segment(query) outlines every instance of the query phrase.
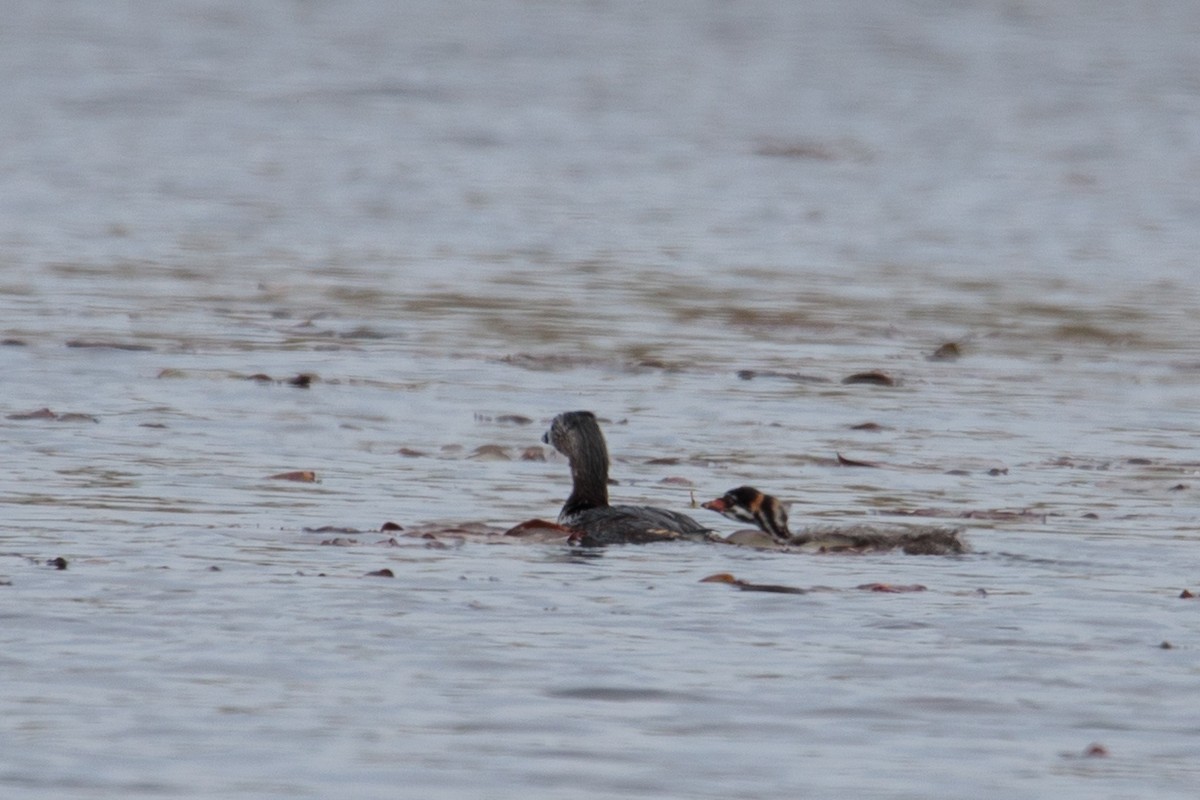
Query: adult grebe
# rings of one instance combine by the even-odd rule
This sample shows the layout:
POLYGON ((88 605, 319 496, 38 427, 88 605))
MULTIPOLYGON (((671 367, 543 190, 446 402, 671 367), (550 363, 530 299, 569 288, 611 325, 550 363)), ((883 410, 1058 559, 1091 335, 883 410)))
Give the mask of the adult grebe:
POLYGON ((688 516, 662 508, 624 505, 610 506, 608 500, 608 480, 609 458, 605 440, 594 414, 588 411, 563 412, 554 418, 549 429, 542 439, 568 458, 572 476, 573 488, 558 517, 559 524, 578 532, 578 542, 586 547, 618 543, 644 543, 678 538, 682 536, 708 538, 713 532, 688 516))
POLYGON ((777 544, 814 548, 824 552, 861 552, 900 549, 909 555, 944 555, 965 553, 968 549, 960 537, 961 529, 935 527, 886 529, 865 525, 856 525, 810 530, 796 534, 790 533, 786 509, 781 501, 750 486, 742 486, 727 492, 721 497, 702 504, 703 508, 715 511, 730 519, 754 524, 777 544))

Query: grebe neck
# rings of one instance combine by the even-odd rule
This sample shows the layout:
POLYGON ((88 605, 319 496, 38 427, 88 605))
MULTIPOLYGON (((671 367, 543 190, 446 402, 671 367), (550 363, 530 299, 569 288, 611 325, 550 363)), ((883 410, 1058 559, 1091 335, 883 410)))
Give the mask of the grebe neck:
MULTIPOLYGON (((572 490, 562 509, 562 515, 568 516, 597 507, 605 507, 609 505, 608 490, 608 473, 609 463, 607 450, 602 436, 581 436, 576 442, 577 446, 569 456, 569 461, 573 485, 572 490)), ((598 427, 595 432, 600 433, 598 427)))

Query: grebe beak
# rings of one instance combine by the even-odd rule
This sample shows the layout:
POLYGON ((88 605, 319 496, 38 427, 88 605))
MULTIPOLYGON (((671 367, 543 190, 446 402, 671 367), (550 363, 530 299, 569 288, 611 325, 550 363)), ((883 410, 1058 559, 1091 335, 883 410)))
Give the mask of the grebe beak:
POLYGON ((729 506, 723 497, 722 497, 701 504, 701 507, 705 509, 714 511, 718 513, 723 513, 729 509, 729 506))

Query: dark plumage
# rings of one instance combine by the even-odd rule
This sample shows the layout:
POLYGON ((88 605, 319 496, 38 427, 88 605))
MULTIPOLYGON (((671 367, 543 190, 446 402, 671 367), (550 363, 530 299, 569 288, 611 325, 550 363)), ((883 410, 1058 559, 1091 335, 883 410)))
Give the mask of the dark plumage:
POLYGON ((610 506, 608 500, 608 480, 609 458, 605 440, 594 414, 588 411, 563 412, 556 417, 542 439, 568 458, 572 477, 573 488, 558 517, 558 523, 579 533, 577 541, 586 547, 618 543, 643 543, 683 537, 708 537, 712 531, 684 514, 656 507, 622 505, 610 506))

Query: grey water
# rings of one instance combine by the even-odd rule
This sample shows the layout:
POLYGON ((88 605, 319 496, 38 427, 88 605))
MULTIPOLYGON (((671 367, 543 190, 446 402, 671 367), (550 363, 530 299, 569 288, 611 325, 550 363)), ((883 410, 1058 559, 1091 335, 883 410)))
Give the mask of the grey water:
POLYGON ((1180 595, 1200 590, 1197 290, 1200 205, 1200 6, 1186 1, 627 2, 99 2, 11 3, 0 26, 0 431, 0 795, 16 798, 200 797, 1193 798, 1200 779, 1200 602, 1180 595), (566 463, 539 440, 554 413, 587 407, 605 420, 617 500, 686 510, 724 534, 738 527, 697 504, 746 483, 790 501, 794 524, 962 524, 972 552, 962 556, 796 554, 682 541, 590 551, 499 534, 527 518, 553 519, 570 486, 566 463), (699 581, 716 572, 817 591, 767 595, 699 581), (927 588, 902 594, 860 590, 871 582, 927 588), (893 386, 841 382, 878 369, 893 386), (312 483, 270 477, 308 469, 312 483), (929 358, 952 341, 959 359, 929 358))

